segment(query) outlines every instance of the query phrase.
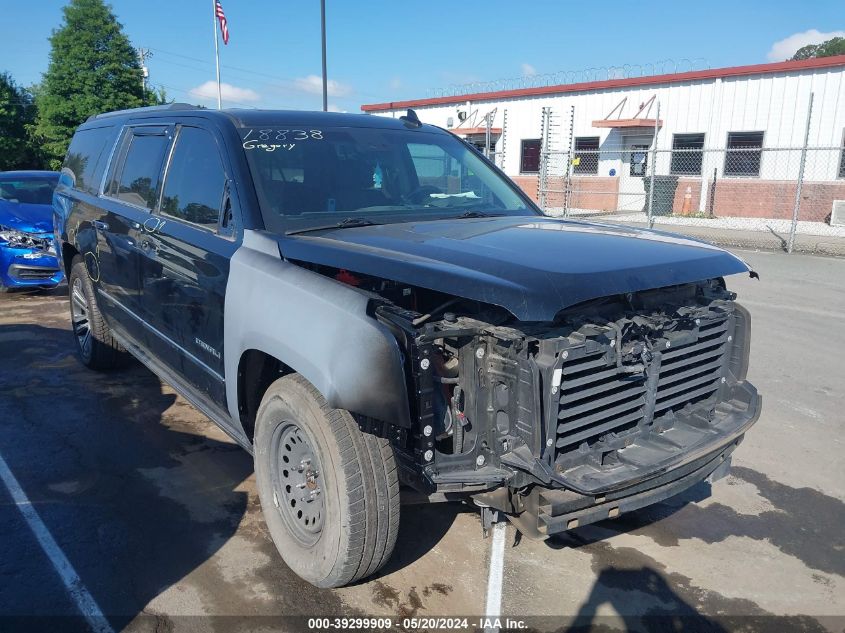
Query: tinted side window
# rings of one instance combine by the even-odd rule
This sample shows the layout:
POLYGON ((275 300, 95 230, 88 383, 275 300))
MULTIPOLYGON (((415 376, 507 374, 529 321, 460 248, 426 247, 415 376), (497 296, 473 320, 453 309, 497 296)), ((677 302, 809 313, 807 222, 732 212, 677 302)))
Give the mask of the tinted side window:
POLYGON ((126 202, 139 206, 151 209, 155 206, 156 196, 163 160, 168 143, 168 137, 163 134, 140 134, 134 133, 128 140, 128 145, 120 172, 115 174, 109 189, 110 195, 126 202))
POLYGON ((102 156, 105 152, 107 142, 111 136, 112 128, 106 127, 78 131, 74 136, 70 144, 62 169, 63 174, 69 175, 75 183, 75 188, 93 194, 97 194, 102 174, 102 156))
POLYGON ((226 179, 224 168, 217 146, 211 133, 203 129, 191 127, 182 127, 179 131, 165 180, 161 211, 170 216, 212 229, 217 227, 226 179))

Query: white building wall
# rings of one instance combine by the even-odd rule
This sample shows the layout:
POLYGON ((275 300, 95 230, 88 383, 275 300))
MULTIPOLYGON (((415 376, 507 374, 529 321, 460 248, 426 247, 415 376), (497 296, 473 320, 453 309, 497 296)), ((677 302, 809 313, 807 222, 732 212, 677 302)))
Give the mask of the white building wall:
MULTIPOLYGON (((664 121, 658 136, 657 150, 671 150, 673 133, 705 133, 705 149, 725 148, 729 132, 764 131, 764 148, 799 148, 803 145, 809 95, 815 93, 809 141, 810 146, 842 147, 845 130, 845 67, 825 68, 642 86, 472 102, 468 110, 477 112, 477 121, 466 121, 463 127, 480 126, 483 115, 497 107, 493 127, 502 127, 505 108, 507 112, 504 171, 511 176, 519 176, 521 140, 540 138, 542 108, 551 107, 556 125, 551 143, 552 150, 567 150, 570 106, 575 106, 574 136, 599 136, 601 149, 618 149, 629 130, 594 128, 591 122, 605 117, 627 96, 621 118, 632 118, 640 104, 655 96, 660 105, 660 118, 664 121)), ((783 180, 797 178, 800 151, 764 151, 760 179, 783 180)), ((837 177, 838 163, 833 150, 809 155, 805 177, 809 180, 832 180, 837 177)), ((446 128, 449 117, 458 126, 457 108, 466 109, 466 104, 415 107, 422 121, 446 128)), ((705 153, 702 172, 708 178, 716 168, 718 178, 723 176, 724 153, 705 153)), ((612 168, 621 169, 621 155, 609 155, 601 159, 598 176, 606 176, 612 168)), ((658 155, 657 172, 668 173, 670 156, 669 151, 658 155)), ((375 113, 384 116, 400 116, 404 109, 375 113)), ((656 117, 656 106, 652 105, 648 118, 656 117)), ((501 139, 496 149, 501 152, 501 139)))

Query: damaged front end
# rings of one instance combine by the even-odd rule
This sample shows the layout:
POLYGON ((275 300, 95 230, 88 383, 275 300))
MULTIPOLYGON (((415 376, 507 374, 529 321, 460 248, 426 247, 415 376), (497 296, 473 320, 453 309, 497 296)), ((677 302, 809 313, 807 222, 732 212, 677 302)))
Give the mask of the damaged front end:
POLYGON ((377 306, 375 316, 391 327, 406 349, 414 425, 400 449, 405 481, 422 491, 471 494, 478 505, 506 513, 527 535, 541 537, 660 501, 706 478, 716 478, 727 472, 730 454, 759 415, 760 399, 754 387, 745 381, 749 351, 750 317, 718 279, 601 299, 567 309, 551 323, 519 323, 493 308, 476 307, 473 313, 455 299, 428 315, 390 303, 377 306))
POLYGON ((543 537, 660 501, 706 478, 713 480, 727 473, 731 453, 760 414, 760 397, 746 379, 749 350, 750 316, 720 278, 592 300, 560 311, 551 322, 522 322, 502 308, 387 280, 320 267, 318 271, 371 295, 371 315, 390 329, 402 350, 411 419, 411 428, 359 417, 363 430, 389 438, 395 447, 401 482, 432 498, 472 498, 488 521, 495 512, 503 512, 526 536, 543 537))

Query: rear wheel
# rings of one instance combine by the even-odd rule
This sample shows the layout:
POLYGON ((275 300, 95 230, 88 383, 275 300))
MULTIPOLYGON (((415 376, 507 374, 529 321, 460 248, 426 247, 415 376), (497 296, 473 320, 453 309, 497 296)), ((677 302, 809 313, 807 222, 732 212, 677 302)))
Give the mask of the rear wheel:
POLYGON ((78 356, 86 367, 96 370, 108 370, 124 365, 127 354, 113 336, 100 311, 92 282, 89 276, 83 260, 79 255, 73 259, 68 285, 70 301, 71 321, 78 356))
POLYGON ((257 414, 255 437, 255 465, 259 496, 270 533, 282 557, 290 568, 302 578, 319 587, 343 586, 376 572, 389 558, 395 545, 399 524, 399 488, 393 450, 386 440, 362 433, 350 412, 331 408, 317 390, 299 374, 279 378, 267 391, 257 414))

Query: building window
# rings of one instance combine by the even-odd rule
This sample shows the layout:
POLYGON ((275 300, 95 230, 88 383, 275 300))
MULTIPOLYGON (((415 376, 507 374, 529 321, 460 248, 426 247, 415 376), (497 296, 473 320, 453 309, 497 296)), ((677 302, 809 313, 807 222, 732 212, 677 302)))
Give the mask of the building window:
POLYGON ((599 152, 599 137, 576 137, 574 147, 573 172, 576 174, 598 174, 599 152))
POLYGON ((725 159, 724 176, 758 177, 760 173, 764 132, 732 132, 728 134, 727 149, 725 159))
POLYGON ((539 173, 540 162, 541 139, 525 139, 521 141, 521 152, 520 173, 539 173))
POLYGON ((702 164, 704 140, 705 136, 702 132, 693 134, 677 134, 673 135, 673 150, 671 158, 671 174, 676 175, 701 175, 702 171, 702 164))
POLYGON ((642 177, 646 176, 648 167, 648 156, 649 144, 632 144, 628 152, 629 168, 629 175, 633 177, 642 177))

